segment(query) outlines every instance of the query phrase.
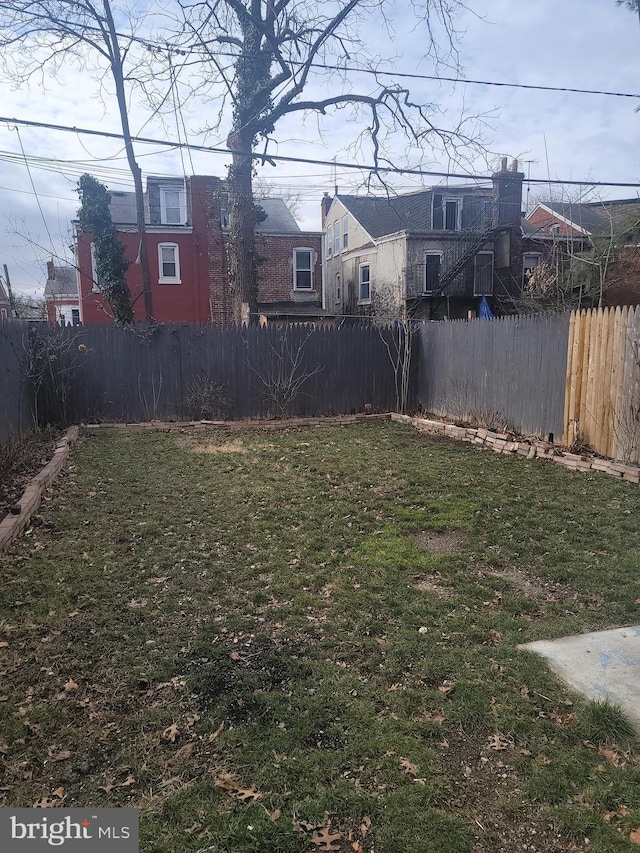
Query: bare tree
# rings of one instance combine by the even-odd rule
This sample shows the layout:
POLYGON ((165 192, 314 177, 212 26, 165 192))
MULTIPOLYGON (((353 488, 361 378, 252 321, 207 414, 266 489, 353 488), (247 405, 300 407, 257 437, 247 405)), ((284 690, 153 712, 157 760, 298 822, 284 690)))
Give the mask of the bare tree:
MULTIPOLYGON (((277 123, 289 115, 323 114, 349 108, 360 122, 366 117, 368 126, 358 141, 363 147, 367 142, 377 165, 393 164, 398 132, 403 134, 413 153, 440 147, 453 157, 458 148, 477 144, 475 120, 473 132, 467 136, 463 119, 454 129, 445 130, 437 125, 435 105, 416 103, 407 88, 380 74, 365 93, 352 90, 348 80, 351 69, 375 70, 377 62, 368 53, 366 37, 358 35, 369 21, 387 32, 392 43, 392 29, 385 16, 385 0, 265 0, 181 0, 185 30, 192 38, 192 48, 204 54, 206 78, 222 84, 234 111, 227 143, 233 157, 228 176, 230 204, 229 270, 237 321, 243 316, 243 305, 254 313, 257 303, 257 257, 254 231, 264 214, 254 202, 252 176, 258 146, 262 146, 261 161, 269 163, 269 145, 277 123), (334 94, 324 97, 311 84, 318 81, 334 94)), ((414 0, 408 5, 415 14, 425 54, 437 63, 455 57, 456 34, 451 14, 463 4, 461 0, 414 0)))
POLYGON ((139 255, 142 270, 145 313, 147 321, 153 318, 152 294, 145 234, 144 200, 141 170, 136 160, 129 124, 128 107, 128 96, 138 70, 149 62, 147 56, 141 59, 139 41, 133 33, 137 24, 133 15, 129 14, 131 34, 122 36, 116 28, 110 0, 100 0, 95 4, 90 0, 0 0, 0 65, 5 76, 17 85, 26 85, 35 77, 42 77, 47 67, 54 75, 65 61, 72 57, 85 71, 90 68, 110 75, 115 91, 127 158, 135 189, 138 232, 140 236, 139 255))

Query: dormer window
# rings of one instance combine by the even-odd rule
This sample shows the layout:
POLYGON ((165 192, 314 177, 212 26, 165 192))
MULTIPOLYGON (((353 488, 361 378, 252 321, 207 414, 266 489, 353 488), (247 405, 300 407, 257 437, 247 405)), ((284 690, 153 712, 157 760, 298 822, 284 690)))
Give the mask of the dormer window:
POLYGON ((160 186, 161 223, 169 225, 181 225, 185 224, 186 218, 186 211, 184 187, 172 186, 160 186))

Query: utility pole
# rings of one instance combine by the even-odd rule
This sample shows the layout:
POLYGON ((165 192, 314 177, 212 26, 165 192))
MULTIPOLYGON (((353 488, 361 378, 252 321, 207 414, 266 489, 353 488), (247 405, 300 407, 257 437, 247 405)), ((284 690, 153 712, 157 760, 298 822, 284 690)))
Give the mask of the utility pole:
POLYGON ((12 316, 15 316, 15 303, 13 294, 9 274, 8 267, 5 263, 3 266, 4 270, 4 274, 7 290, 11 312, 12 316))

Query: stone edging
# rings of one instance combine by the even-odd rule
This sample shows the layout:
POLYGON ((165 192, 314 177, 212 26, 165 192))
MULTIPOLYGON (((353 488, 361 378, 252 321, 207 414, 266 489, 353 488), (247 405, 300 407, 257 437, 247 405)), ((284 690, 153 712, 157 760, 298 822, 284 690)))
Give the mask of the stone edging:
POLYGON ((495 452, 511 455, 517 455, 530 459, 538 458, 547 459, 573 470, 584 471, 599 471, 635 484, 640 484, 640 467, 585 454, 574 454, 543 440, 535 439, 530 441, 516 440, 504 433, 495 433, 483 428, 476 429, 457 426, 434 420, 392 413, 390 417, 394 421, 411 425, 423 433, 442 435, 489 449, 495 452))
POLYGON ((45 490, 57 476, 68 458, 71 445, 77 440, 79 431, 77 426, 71 426, 58 442, 51 459, 37 475, 30 481, 17 504, 20 508, 19 514, 9 514, 0 523, 0 552, 6 550, 10 544, 28 525, 33 515, 40 505, 43 494, 45 490))
POLYGON ((301 427, 323 425, 331 426, 340 425, 349 425, 366 422, 372 420, 391 420, 391 414, 387 413, 380 414, 368 414, 348 415, 310 418, 306 417, 277 420, 269 419, 251 419, 231 421, 227 420, 213 421, 209 420, 195 421, 156 421, 132 423, 122 423, 110 422, 81 425, 84 432, 95 433, 107 430, 118 430, 138 432, 153 430, 163 431, 198 430, 247 430, 254 429, 277 430, 301 427))

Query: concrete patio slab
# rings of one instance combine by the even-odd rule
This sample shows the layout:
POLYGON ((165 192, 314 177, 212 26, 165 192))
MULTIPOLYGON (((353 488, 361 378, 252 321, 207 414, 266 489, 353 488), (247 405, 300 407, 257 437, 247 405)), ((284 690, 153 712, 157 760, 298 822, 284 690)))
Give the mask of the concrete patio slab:
POLYGON ((520 647, 537 653, 548 660, 551 670, 569 686, 593 699, 603 700, 608 698, 610 702, 619 705, 640 733, 640 625, 623 628, 525 644, 520 647))

